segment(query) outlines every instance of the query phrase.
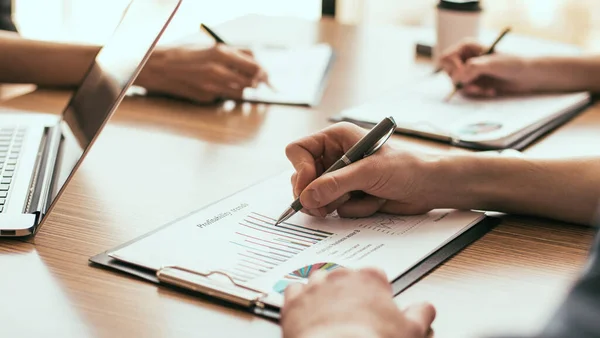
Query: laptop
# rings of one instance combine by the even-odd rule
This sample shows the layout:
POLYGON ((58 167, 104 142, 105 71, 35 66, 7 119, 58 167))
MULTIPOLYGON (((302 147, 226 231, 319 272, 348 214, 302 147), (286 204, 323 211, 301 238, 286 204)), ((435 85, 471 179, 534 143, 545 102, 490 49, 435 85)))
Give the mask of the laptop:
POLYGON ((60 116, 40 113, 0 109, 0 237, 19 237, 35 235, 49 215, 106 123, 113 114, 151 54, 165 29, 180 6, 181 0, 132 0, 112 37, 99 51, 83 79, 60 116))

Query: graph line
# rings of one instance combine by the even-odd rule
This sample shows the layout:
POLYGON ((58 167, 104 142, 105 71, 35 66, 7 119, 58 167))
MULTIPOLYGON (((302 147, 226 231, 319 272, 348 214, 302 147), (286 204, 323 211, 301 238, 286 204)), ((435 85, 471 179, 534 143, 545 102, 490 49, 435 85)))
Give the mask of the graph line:
POLYGON ((274 267, 271 267, 256 263, 257 262, 246 259, 240 259, 240 261, 250 264, 252 264, 265 269, 269 270, 273 268, 274 267))
POLYGON ((312 243, 314 243, 319 241, 323 239, 321 239, 307 236, 298 234, 280 229, 267 227, 248 220, 244 221, 252 225, 266 229, 279 232, 298 237, 303 238, 314 241, 316 241, 312 243))
POLYGON ((290 251, 275 247, 270 246, 263 244, 258 243, 250 241, 251 240, 246 240, 246 242, 257 245, 265 247, 271 249, 280 251, 291 254, 293 255, 298 253, 299 252, 294 252, 290 251))
POLYGON ((267 261, 263 259, 261 259, 251 256, 247 255, 243 253, 238 253, 238 255, 245 257, 250 259, 257 260, 263 263, 268 264, 275 266, 279 265, 277 264, 279 263, 275 263, 267 261))
POLYGON ((275 261, 277 261, 281 263, 285 262, 287 260, 283 260, 276 258, 268 256, 248 250, 247 252, 261 257, 271 259, 275 261))
POLYGON ((307 242, 311 244, 314 244, 318 241, 310 241, 302 239, 300 239, 288 236, 275 233, 270 231, 259 229, 256 228, 242 223, 238 223, 241 225, 248 228, 258 231, 260 231, 274 235, 290 239, 298 241, 302 241, 307 242))
POLYGON ((306 247, 310 247, 310 245, 305 244, 297 242, 295 242, 291 241, 278 238, 277 238, 273 240, 280 241, 293 244, 306 247))
MULTIPOLYGON (((284 224, 300 228, 308 230, 315 232, 318 232, 328 236, 331 236, 335 234, 333 233, 332 233, 316 229, 313 229, 294 224, 287 222, 282 222, 282 224, 284 224)), ((273 223, 273 225, 276 221, 276 219, 254 212, 251 212, 254 214, 261 217, 271 220, 273 223)))
POLYGON ((273 218, 252 212, 239 222, 240 230, 235 232, 236 238, 229 242, 238 248, 236 261, 229 271, 238 279, 250 280, 270 271, 275 267, 291 259, 308 248, 334 235, 328 232, 309 228, 285 222, 280 226, 276 226, 273 218))
POLYGON ((274 252, 264 250, 260 249, 254 248, 250 246, 245 245, 231 241, 230 242, 230 243, 235 244, 242 247, 246 248, 246 249, 258 251, 263 253, 276 255, 288 259, 294 257, 292 256, 288 256, 274 252))
MULTIPOLYGON (((284 225, 278 225, 276 228, 286 229, 292 231, 305 234, 308 235, 317 237, 323 239, 329 237, 328 235, 312 232, 295 229, 283 226, 284 225)), ((275 223, 271 222, 268 222, 252 216, 248 216, 248 217, 257 221, 262 222, 275 227, 275 223)), ((246 221, 250 223, 251 221, 247 220, 246 221)), ((287 224, 285 223, 280 223, 283 224, 287 224)))
POLYGON ((278 245, 291 249, 300 251, 304 249, 302 249, 298 248, 283 244, 277 243, 267 240, 259 238, 242 233, 238 232, 236 232, 236 234, 249 238, 260 241, 276 245, 278 245))

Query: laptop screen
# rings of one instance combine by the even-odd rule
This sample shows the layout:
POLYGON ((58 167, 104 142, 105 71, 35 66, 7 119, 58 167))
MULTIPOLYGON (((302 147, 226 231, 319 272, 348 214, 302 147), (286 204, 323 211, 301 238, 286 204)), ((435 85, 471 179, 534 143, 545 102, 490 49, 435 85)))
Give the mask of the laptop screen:
POLYGON ((65 183, 71 176, 105 124, 121 102, 126 92, 147 60, 156 43, 180 4, 180 0, 134 0, 129 5, 112 37, 99 51, 80 85, 71 98, 64 111, 60 123, 62 139, 55 169, 55 178, 50 195, 52 203, 59 194, 65 183))

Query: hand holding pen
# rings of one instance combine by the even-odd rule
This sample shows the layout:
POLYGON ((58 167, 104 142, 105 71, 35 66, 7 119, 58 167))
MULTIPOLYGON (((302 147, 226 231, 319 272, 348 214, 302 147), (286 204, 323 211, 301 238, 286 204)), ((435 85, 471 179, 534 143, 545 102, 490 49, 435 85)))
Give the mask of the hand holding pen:
MULTIPOLYGON (((255 87, 260 83, 264 83, 272 89, 274 90, 274 88, 270 82, 267 73, 263 68, 259 68, 259 69, 255 77, 256 82, 252 85, 255 87)), ((200 27, 203 31, 213 38, 217 44, 221 44, 224 45, 229 46, 221 36, 220 36, 210 28, 204 24, 201 24, 200 27)), ((244 53, 253 58, 254 57, 253 53, 249 50, 244 50, 244 53)))
POLYGON ((356 207, 367 213, 373 208, 372 214, 379 208, 379 199, 373 196, 365 198, 361 201, 350 201, 350 195, 352 191, 367 189, 364 184, 368 185, 372 178, 376 178, 378 173, 374 173, 371 178, 366 177, 369 166, 373 165, 375 160, 371 156, 381 149, 396 128, 396 124, 392 117, 387 117, 375 126, 367 133, 360 127, 347 123, 339 123, 321 132, 290 144, 286 149, 286 154, 297 171, 292 179, 294 187, 294 195, 299 196, 279 218, 275 224, 284 222, 296 213, 304 208, 304 204, 308 203, 307 207, 316 211, 320 217, 342 207, 348 201, 352 210, 352 202, 356 202, 356 207), (321 173, 324 168, 329 168, 321 173))
POLYGON ((515 70, 516 63, 510 61, 515 61, 517 58, 507 55, 494 55, 497 44, 510 32, 510 28, 505 28, 490 46, 484 46, 474 42, 468 42, 460 45, 445 53, 440 60, 441 69, 450 75, 455 86, 453 91, 447 96, 446 100, 449 101, 458 90, 462 90, 466 95, 483 96, 492 96, 496 95, 498 90, 502 90, 506 88, 509 83, 504 83, 503 77, 512 75, 511 72, 515 70))

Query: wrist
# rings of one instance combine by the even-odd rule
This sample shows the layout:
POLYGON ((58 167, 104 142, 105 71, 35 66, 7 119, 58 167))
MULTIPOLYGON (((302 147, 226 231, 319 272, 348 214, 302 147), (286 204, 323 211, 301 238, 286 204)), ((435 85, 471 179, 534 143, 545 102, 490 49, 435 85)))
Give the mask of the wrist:
POLYGON ((363 326, 355 325, 337 325, 339 326, 314 327, 311 331, 304 334, 297 338, 328 338, 332 337, 341 338, 382 338, 371 328, 363 326))
POLYGON ((138 76, 135 82, 136 85, 147 89, 153 91, 158 90, 156 83, 156 79, 160 77, 163 70, 165 66, 165 59, 167 58, 168 50, 163 48, 156 48, 138 76))
POLYGON ((555 83, 555 73, 554 75, 555 62, 552 58, 544 57, 533 57, 529 58, 524 58, 523 72, 522 71, 521 77, 529 80, 528 89, 532 92, 543 92, 554 91, 558 87, 560 87, 560 83, 558 84, 555 83))
POLYGON ((564 86, 564 78, 556 76, 557 59, 550 57, 522 57, 516 56, 513 60, 514 66, 509 80, 514 84, 512 90, 521 93, 530 93, 556 91, 559 88, 564 86))
POLYGON ((552 92, 585 91, 594 90, 597 86, 595 80, 599 68, 596 60, 592 60, 580 57, 566 57, 557 56, 553 57, 542 57, 532 58, 527 61, 526 71, 522 76, 533 80, 534 84, 534 90, 540 92, 552 92))
POLYGON ((489 210, 499 211, 514 194, 515 190, 523 187, 523 173, 528 171, 529 164, 525 159, 483 154, 468 154, 466 155, 444 155, 429 163, 430 168, 428 176, 433 178, 432 186, 434 190, 431 194, 435 208, 449 208, 466 210, 470 209, 489 210))

